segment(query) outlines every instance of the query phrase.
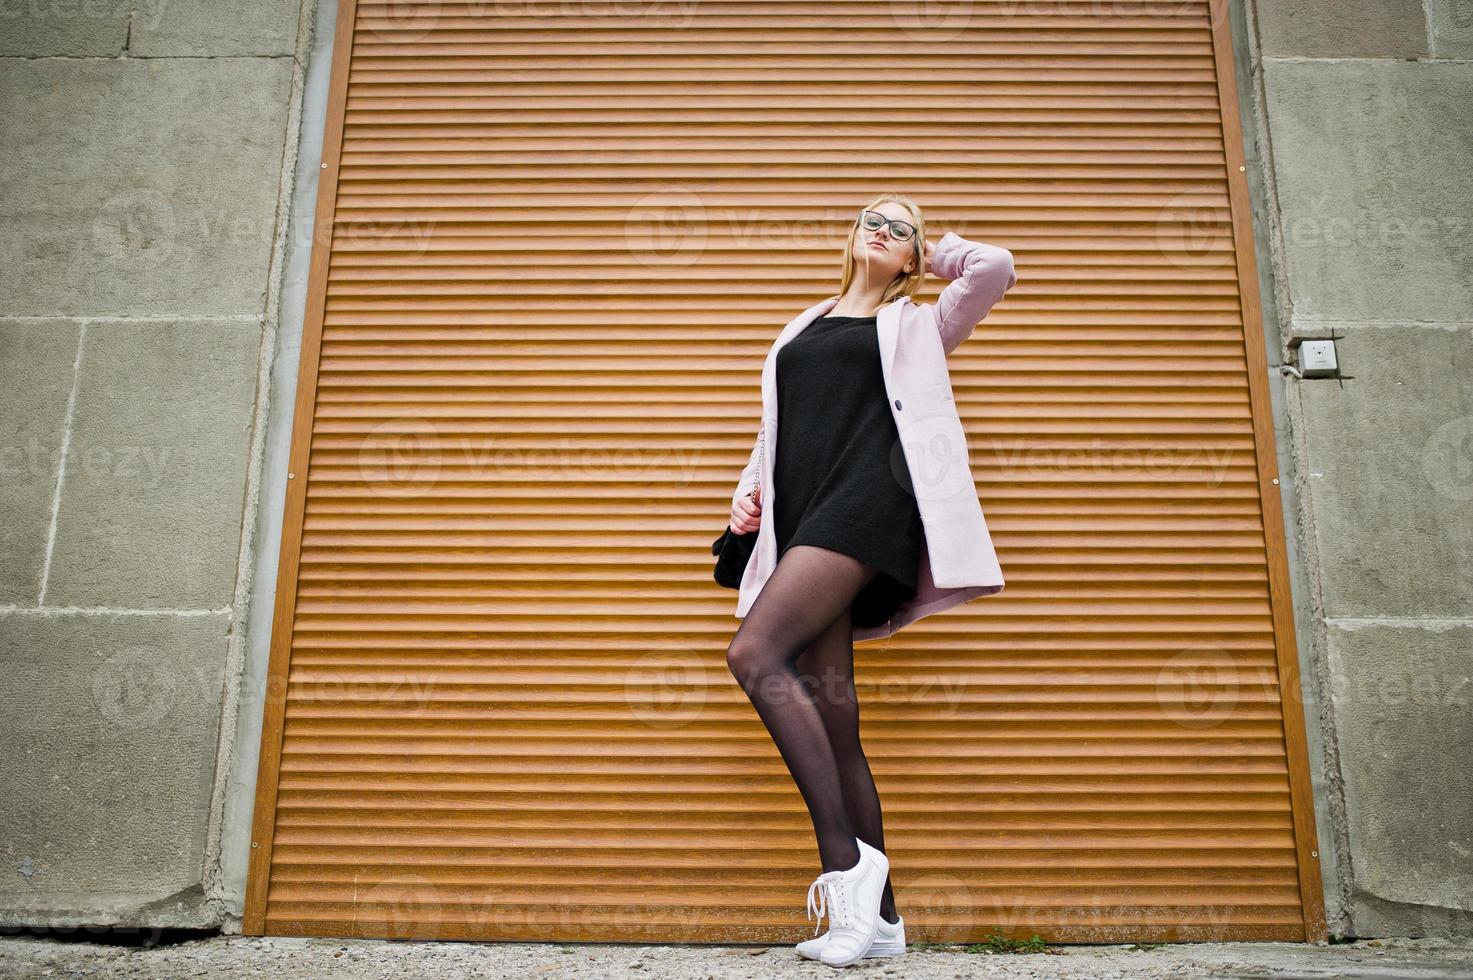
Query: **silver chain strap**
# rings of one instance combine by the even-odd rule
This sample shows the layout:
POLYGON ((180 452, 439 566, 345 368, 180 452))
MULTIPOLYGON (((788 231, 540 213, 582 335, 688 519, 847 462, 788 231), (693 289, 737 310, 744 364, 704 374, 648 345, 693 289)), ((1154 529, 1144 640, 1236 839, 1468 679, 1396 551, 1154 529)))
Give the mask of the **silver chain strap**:
POLYGON ((747 497, 751 497, 762 484, 762 458, 767 450, 767 424, 763 423, 762 429, 757 430, 757 472, 753 474, 753 480, 750 491, 747 491, 747 497))
POLYGON ((757 467, 755 474, 755 483, 753 488, 747 496, 752 497, 760 486, 762 472, 763 458, 765 451, 765 422, 760 430, 759 428, 759 437, 757 467))

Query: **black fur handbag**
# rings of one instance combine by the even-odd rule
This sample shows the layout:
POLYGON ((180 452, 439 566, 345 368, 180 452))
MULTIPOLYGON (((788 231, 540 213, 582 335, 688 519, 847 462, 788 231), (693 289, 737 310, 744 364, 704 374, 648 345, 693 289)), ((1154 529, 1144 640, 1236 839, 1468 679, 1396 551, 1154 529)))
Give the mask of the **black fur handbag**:
MULTIPOLYGON (((729 523, 722 533, 712 544, 712 554, 717 556, 713 576, 716 582, 723 587, 739 590, 745 569, 752 556, 758 536, 756 531, 739 534, 733 531, 729 523)), ((760 486, 762 459, 765 447, 765 432, 759 434, 757 477, 760 486)), ((757 491, 755 487, 748 497, 757 491)))
POLYGON ((712 553, 718 556, 714 568, 714 579, 720 586, 739 590, 744 571, 753 553, 758 532, 750 532, 736 535, 728 526, 712 545, 712 553))

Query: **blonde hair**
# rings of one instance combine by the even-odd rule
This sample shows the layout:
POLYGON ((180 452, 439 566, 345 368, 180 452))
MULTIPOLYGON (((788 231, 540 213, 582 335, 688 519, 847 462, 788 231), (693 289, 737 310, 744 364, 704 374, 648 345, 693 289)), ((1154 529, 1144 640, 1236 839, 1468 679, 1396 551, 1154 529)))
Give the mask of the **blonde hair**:
POLYGON ((912 246, 915 263, 915 269, 909 273, 902 271, 887 285, 882 295, 880 305, 884 305, 901 296, 915 296, 923 286, 925 276, 923 246, 925 239, 924 219, 920 207, 911 198, 899 193, 887 192, 878 195, 866 204, 856 215, 843 245, 842 274, 838 295, 842 298, 851 283, 854 273, 854 262, 852 246, 854 235, 864 211, 872 209, 878 204, 889 202, 897 203, 906 208, 916 230, 910 241, 904 244, 912 246))

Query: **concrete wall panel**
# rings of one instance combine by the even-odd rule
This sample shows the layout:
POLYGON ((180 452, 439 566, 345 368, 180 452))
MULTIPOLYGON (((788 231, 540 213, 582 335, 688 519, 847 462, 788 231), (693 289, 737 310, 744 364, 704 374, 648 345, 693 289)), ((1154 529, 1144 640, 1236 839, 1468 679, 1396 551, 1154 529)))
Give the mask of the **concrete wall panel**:
POLYGON ((36 605, 39 598, 48 547, 56 487, 81 326, 75 322, 19 319, 0 321, 0 435, 0 539, 0 604, 36 605))
POLYGON ((0 617, 0 756, 0 846, 7 874, 0 876, 0 902, 7 920, 42 924, 59 919, 92 923, 202 925, 201 870, 212 782, 228 615, 122 615, 63 616, 33 615, 0 617))
POLYGON ((1265 75, 1288 286, 1295 319, 1362 321, 1393 319, 1467 321, 1473 308, 1473 72, 1467 65, 1378 62, 1293 62, 1269 62, 1265 75))
POLYGON ((258 323, 229 320, 168 322, 118 321, 86 325, 46 602, 54 606, 216 609, 230 605, 237 571, 248 447, 261 341, 258 323))
POLYGON ((0 238, 0 314, 60 316, 259 315, 265 306, 267 272, 275 230, 292 62, 278 58, 230 59, 184 58, 156 60, 0 59, 0 116, 5 119, 4 149, 0 153, 0 210, 6 230, 0 238))

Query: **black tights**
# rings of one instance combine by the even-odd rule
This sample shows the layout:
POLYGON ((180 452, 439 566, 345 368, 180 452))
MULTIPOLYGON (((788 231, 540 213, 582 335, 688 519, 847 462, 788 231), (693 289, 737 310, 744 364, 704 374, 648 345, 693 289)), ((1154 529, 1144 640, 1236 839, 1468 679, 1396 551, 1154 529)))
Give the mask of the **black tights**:
MULTIPOLYGON (((853 679, 852 625, 848 607, 856 595, 877 573, 874 568, 848 555, 816 546, 795 545, 785 552, 729 643, 727 664, 767 727, 810 812, 824 872, 852 868, 860 857, 855 837, 884 852, 881 806, 875 784, 859 738, 859 706, 853 679)), ((887 877, 880 907, 882 918, 896 922, 893 891, 887 877)))

